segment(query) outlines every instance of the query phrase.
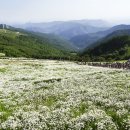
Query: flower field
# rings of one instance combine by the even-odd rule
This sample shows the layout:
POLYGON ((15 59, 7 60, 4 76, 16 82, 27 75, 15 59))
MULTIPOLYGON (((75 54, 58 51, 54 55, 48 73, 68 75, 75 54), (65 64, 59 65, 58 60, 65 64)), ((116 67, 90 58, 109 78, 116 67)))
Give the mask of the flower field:
POLYGON ((0 59, 0 129, 3 130, 130 130, 130 70, 122 70, 97 67, 92 67, 85 65, 79 65, 75 63, 66 61, 40 60, 16 59, 0 59))

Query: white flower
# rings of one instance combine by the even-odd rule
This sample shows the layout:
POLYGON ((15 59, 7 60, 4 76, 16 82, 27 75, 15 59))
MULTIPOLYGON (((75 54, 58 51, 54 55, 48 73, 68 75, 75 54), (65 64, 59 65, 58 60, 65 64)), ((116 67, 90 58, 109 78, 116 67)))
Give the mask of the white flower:
POLYGON ((76 63, 64 61, 43 60, 13 59, 0 59, 0 67, 4 68, 8 68, 6 73, 0 73, 0 118, 1 116, 0 125, 0 129, 8 129, 39 130, 59 130, 79 130, 83 129, 87 127, 88 130, 92 130, 94 126, 99 130, 117 130, 119 126, 113 117, 114 115, 117 118, 121 118, 122 122, 121 123, 126 130, 130 127, 129 109, 130 107, 130 88, 129 90, 130 82, 130 75, 129 71, 105 68, 91 67, 84 65, 77 65, 76 63))

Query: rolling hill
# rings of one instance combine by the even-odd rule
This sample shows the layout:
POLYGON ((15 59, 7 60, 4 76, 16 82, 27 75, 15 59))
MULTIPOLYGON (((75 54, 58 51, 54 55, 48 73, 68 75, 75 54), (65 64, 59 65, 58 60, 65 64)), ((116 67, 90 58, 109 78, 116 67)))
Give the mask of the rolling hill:
POLYGON ((44 38, 42 37, 29 32, 27 32, 23 30, 13 28, 9 26, 5 26, 5 27, 4 31, 2 28, 3 28, 1 24, 0 27, 0 53, 3 53, 7 55, 5 56, 18 57, 23 57, 40 58, 60 58, 67 58, 71 56, 71 53, 62 49, 60 49, 53 44, 48 37, 44 38))
POLYGON ((90 35, 99 36, 102 38, 114 32, 115 31, 122 30, 126 30, 130 29, 130 25, 120 24, 122 25, 117 25, 111 28, 104 31, 100 31, 92 34, 90 35))
POLYGON ((123 35, 127 34, 126 35, 129 33, 130 25, 119 25, 115 26, 111 28, 104 31, 100 31, 95 33, 84 34, 82 35, 78 35, 70 39, 70 40, 73 44, 75 46, 81 49, 81 50, 86 48, 100 41, 102 41, 102 39, 107 39, 113 36, 123 35))
POLYGON ((69 41, 65 39, 64 38, 54 34, 39 33, 37 32, 29 32, 32 34, 36 36, 41 39, 46 40, 44 39, 48 40, 48 42, 57 48, 61 50, 73 52, 73 51, 77 51, 78 50, 76 46, 75 46, 69 41))
POLYGON ((102 61, 106 60, 104 61, 113 60, 120 60, 129 59, 130 57, 130 36, 126 35, 122 35, 124 36, 115 36, 111 38, 105 40, 105 39, 102 41, 96 46, 95 46, 92 48, 85 50, 82 54, 82 56, 86 56, 90 58, 91 60, 96 61, 102 61))
MULTIPOLYGON (((5 28, 8 29, 12 30, 13 31, 25 33, 29 35, 32 35, 43 40, 44 41, 48 41, 48 43, 49 43, 61 50, 70 51, 76 51, 77 49, 72 43, 65 39, 57 35, 51 34, 41 33, 37 32, 33 32, 29 31, 19 28, 13 28, 15 27, 5 25, 5 28)), ((0 27, 3 28, 3 26, 1 23, 0 27)))
POLYGON ((70 41, 73 45, 74 46, 76 47, 81 51, 85 48, 89 46, 93 43, 94 43, 100 39, 100 37, 87 34, 83 34, 85 35, 79 35, 71 38, 70 41))
POLYGON ((99 45, 108 40, 118 36, 122 36, 126 35, 130 36, 130 29, 126 29, 128 30, 118 30, 111 33, 104 37, 99 39, 95 42, 86 47, 86 49, 85 50, 93 48, 99 45))

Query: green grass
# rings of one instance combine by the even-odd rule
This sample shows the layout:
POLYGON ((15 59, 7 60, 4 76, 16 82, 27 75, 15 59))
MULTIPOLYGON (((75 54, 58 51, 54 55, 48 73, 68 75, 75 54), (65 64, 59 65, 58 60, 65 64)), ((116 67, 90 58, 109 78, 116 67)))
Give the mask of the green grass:
POLYGON ((35 81, 34 84, 38 84, 43 82, 46 83, 53 83, 57 81, 58 82, 62 81, 61 80, 61 78, 56 78, 58 79, 51 79, 39 81, 35 81))
POLYGON ((78 107, 73 108, 72 107, 71 112, 75 119, 78 115, 79 116, 86 112, 88 108, 88 105, 84 103, 80 103, 78 106, 78 107))
POLYGON ((6 68, 0 68, 0 73, 4 73, 8 70, 6 68))
POLYGON ((0 112, 4 113, 0 116, 0 118, 2 122, 6 120, 7 120, 8 117, 11 116, 11 115, 13 111, 13 109, 12 111, 10 107, 8 108, 6 108, 6 105, 4 103, 0 102, 0 112))
POLYGON ((116 61, 113 62, 123 63, 128 61, 127 60, 118 60, 116 61))
POLYGON ((0 53, 0 57, 4 57, 6 55, 4 53, 0 53))
POLYGON ((111 116, 113 121, 114 122, 115 122, 118 127, 118 130, 123 130, 124 128, 125 123, 123 126, 123 121, 125 118, 126 120, 128 115, 124 115, 120 117, 117 115, 115 109, 109 108, 111 109, 107 109, 106 111, 107 115, 111 116))
POLYGON ((56 96, 50 96, 44 100, 43 103, 44 105, 50 107, 54 104, 56 104, 54 103, 58 100, 56 96))

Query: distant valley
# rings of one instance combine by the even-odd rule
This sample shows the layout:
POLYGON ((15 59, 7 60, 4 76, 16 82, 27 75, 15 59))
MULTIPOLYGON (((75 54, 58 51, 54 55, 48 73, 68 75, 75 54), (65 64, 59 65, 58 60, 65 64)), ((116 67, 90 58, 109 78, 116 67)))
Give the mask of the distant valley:
POLYGON ((33 32, 37 32, 49 34, 54 34, 58 36, 59 36, 67 41, 71 42, 72 44, 73 45, 80 50, 81 50, 87 46, 87 44, 95 42, 95 40, 92 40, 96 37, 90 36, 88 41, 87 38, 87 37, 82 40, 83 42, 84 43, 80 42, 80 39, 83 38, 81 37, 87 34, 96 33, 100 31, 104 31, 108 29, 110 26, 107 22, 100 20, 74 20, 72 21, 60 21, 45 23, 29 23, 21 25, 14 25, 14 27, 21 28, 22 28, 29 31, 33 32), (81 45, 81 46, 77 44, 77 40, 79 41, 78 43, 80 44, 80 43, 84 45, 81 45))
POLYGON ((11 57, 25 57, 29 58, 48 59, 68 59, 68 57, 74 56, 70 53, 74 51, 74 49, 69 43, 64 40, 52 35, 47 34, 43 34, 31 32, 22 29, 18 29, 10 26, 4 25, 4 29, 3 26, 1 23, 0 28, 0 53, 4 53, 6 56, 11 57))
POLYGON ((129 52, 129 43, 130 29, 130 25, 126 25, 124 24, 113 26, 106 22, 107 21, 97 20, 75 20, 71 21, 60 21, 44 23, 36 23, 18 24, 10 26, 5 25, 5 29, 7 33, 3 33, 3 26, 1 23, 0 28, 0 33, 1 43, 0 48, 1 52, 5 52, 8 56, 20 56, 40 58, 58 58, 63 57, 67 59, 77 59, 77 57, 89 57, 89 59, 96 60, 103 60, 107 59, 112 60, 128 59, 130 55, 129 52), (118 46, 119 48, 114 47, 114 46, 118 46), (20 35, 17 34, 18 31, 20 35))

